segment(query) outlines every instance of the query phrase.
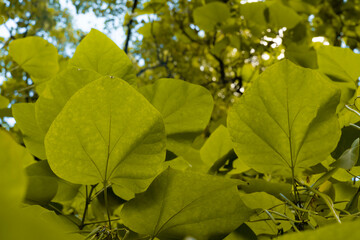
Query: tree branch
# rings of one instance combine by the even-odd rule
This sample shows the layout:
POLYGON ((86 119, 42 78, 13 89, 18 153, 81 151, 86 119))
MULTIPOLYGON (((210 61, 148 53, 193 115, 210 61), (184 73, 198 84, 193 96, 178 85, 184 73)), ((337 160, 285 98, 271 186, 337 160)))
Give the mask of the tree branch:
MULTIPOLYGON (((132 16, 130 20, 126 26, 127 26, 127 36, 125 42, 124 51, 127 55, 128 51, 129 43, 131 38, 132 30, 132 28, 131 28, 134 21, 132 16)), ((137 6, 138 2, 138 0, 134 0, 133 7, 132 5, 131 15, 133 15, 137 6)))

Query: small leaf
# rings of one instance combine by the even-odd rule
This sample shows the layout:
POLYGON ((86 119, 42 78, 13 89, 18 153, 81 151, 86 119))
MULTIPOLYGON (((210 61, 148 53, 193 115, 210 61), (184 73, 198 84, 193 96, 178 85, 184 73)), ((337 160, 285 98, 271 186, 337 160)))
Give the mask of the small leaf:
POLYGON ((58 60, 58 55, 56 47, 51 44, 45 40, 41 38, 36 36, 32 36, 12 41, 9 46, 9 54, 14 60, 18 64, 27 72, 29 73, 33 80, 38 81, 46 80, 52 77, 57 73, 59 69, 58 60))
POLYGON ((221 239, 227 234, 234 230, 246 220, 251 212, 245 207, 238 194, 235 181, 219 177, 206 175, 199 175, 192 172, 183 172, 169 168, 159 175, 145 192, 138 195, 133 199, 124 205, 120 215, 124 222, 125 226, 138 233, 166 239, 182 239, 187 236, 191 236, 199 240, 212 239, 221 239))
POLYGON ((358 161, 359 157, 359 146, 360 148, 359 142, 359 138, 358 138, 352 143, 351 148, 350 148, 343 152, 343 153, 336 162, 333 163, 329 166, 334 167, 338 167, 343 168, 347 170, 349 170, 354 166, 355 166, 358 161))
POLYGON ((133 65, 131 61, 124 52, 110 39, 104 34, 97 30, 92 29, 88 35, 81 41, 75 52, 73 57, 69 63, 72 66, 82 69, 88 69, 96 72, 102 75, 109 75, 117 77, 123 79, 131 84, 135 84, 136 76, 134 70, 133 65))
POLYGON ((164 125, 160 114, 145 98, 123 80, 109 77, 104 77, 90 83, 73 95, 53 122, 45 138, 46 153, 48 157, 49 165, 56 175, 70 182, 87 185, 108 182, 117 184, 136 192, 144 190, 158 173, 165 158, 165 138, 164 125))
POLYGON ((202 158, 203 162, 209 166, 211 166, 219 159, 228 153, 232 148, 232 142, 229 134, 227 128, 222 125, 220 125, 210 136, 200 150, 201 160, 202 158))
POLYGON ((302 68, 288 61, 284 60, 266 69, 232 108, 228 116, 228 128, 233 141, 236 154, 249 166, 260 172, 297 173, 303 169, 316 165, 325 159, 336 146, 340 136, 340 130, 335 111, 339 101, 339 93, 337 89, 315 70, 302 68))
POLYGON ((193 13, 194 21, 197 26, 202 29, 206 31, 213 31, 216 25, 221 23, 227 20, 230 16, 230 11, 226 4, 225 4, 221 2, 212 2, 200 7, 196 8, 193 13))

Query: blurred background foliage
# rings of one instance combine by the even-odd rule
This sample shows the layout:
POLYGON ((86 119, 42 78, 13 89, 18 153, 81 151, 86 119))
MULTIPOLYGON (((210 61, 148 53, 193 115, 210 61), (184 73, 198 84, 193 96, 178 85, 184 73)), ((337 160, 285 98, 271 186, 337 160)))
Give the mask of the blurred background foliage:
MULTIPOLYGON (((76 14, 92 13, 96 17, 105 19, 105 33, 110 33, 123 28, 122 44, 121 48, 126 52, 136 67, 139 86, 151 83, 160 78, 168 77, 181 79, 204 86, 210 90, 215 100, 215 107, 211 122, 216 125, 225 121, 228 107, 250 86, 252 81, 268 66, 286 57, 301 66, 318 69, 316 49, 322 45, 331 45, 349 48, 358 54, 360 47, 360 0, 278 0, 256 1, 225 0, 221 1, 211 0, 135 0, 131 1, 119 0, 66 0, 75 6, 76 14)), ((8 99, 12 104, 16 102, 35 102, 38 96, 31 78, 8 56, 8 48, 11 41, 28 36, 38 36, 43 37, 58 48, 60 66, 65 67, 68 59, 79 42, 88 33, 77 28, 73 24, 74 15, 61 5, 65 1, 53 0, 6 0, 0 2, 0 18, 1 30, 7 32, 0 40, 1 51, 0 66, 1 95, 8 99)), ((11 127, 6 119, 12 118, 10 109, 1 109, 0 114, 2 127, 11 127)))

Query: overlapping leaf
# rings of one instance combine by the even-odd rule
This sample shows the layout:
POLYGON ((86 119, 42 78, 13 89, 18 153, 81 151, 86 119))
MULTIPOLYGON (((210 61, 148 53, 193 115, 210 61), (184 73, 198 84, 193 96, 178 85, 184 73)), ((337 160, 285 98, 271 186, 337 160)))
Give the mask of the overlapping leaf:
POLYGON ((73 95, 50 127, 45 139, 46 152, 50 166, 55 174, 68 181, 81 184, 92 184, 109 182, 118 184, 135 192, 140 191, 147 187, 158 172, 165 157, 165 138, 164 125, 160 114, 145 98, 123 80, 109 77, 104 77, 90 83, 73 95))
POLYGON ((19 103, 12 106, 12 112, 18 126, 23 134, 23 140, 29 152, 41 159, 46 159, 46 155, 45 151, 44 142, 45 133, 41 129, 36 120, 35 111, 35 103, 19 103))
POLYGON ((94 71, 102 75, 110 75, 118 77, 132 84, 136 81, 136 77, 131 60, 127 56, 115 43, 104 34, 97 30, 92 29, 88 35, 83 39, 77 48, 73 57, 70 61, 68 65, 82 69, 86 69, 94 71))

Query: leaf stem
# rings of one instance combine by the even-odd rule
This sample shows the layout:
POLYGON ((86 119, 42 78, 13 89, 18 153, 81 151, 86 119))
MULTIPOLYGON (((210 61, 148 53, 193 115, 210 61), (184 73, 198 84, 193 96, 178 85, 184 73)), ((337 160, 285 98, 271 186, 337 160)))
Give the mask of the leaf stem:
POLYGON ((107 214, 108 222, 110 231, 112 229, 110 215, 110 211, 108 203, 108 197, 107 186, 108 184, 106 180, 104 183, 104 194, 105 206, 107 214))
POLYGON ((85 203, 85 207, 82 218, 81 223, 79 227, 80 230, 82 230, 85 225, 85 220, 88 209, 89 203, 90 205, 92 198, 91 200, 91 196, 93 192, 93 191, 97 185, 96 183, 96 185, 92 185, 89 194, 88 191, 88 187, 86 184, 85 188, 86 194, 85 199, 86 197, 85 203))
MULTIPOLYGON (((108 220, 104 220, 100 221, 96 221, 87 223, 84 223, 84 226, 89 225, 91 225, 101 223, 108 222, 108 220)), ((119 218, 115 218, 117 219, 111 219, 111 221, 117 221, 121 219, 119 218)))

